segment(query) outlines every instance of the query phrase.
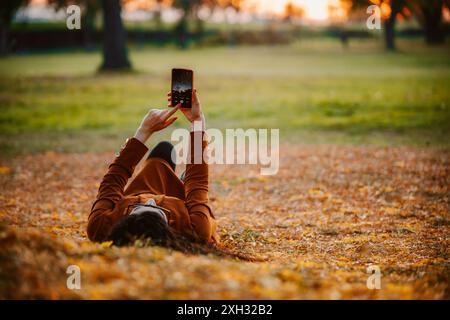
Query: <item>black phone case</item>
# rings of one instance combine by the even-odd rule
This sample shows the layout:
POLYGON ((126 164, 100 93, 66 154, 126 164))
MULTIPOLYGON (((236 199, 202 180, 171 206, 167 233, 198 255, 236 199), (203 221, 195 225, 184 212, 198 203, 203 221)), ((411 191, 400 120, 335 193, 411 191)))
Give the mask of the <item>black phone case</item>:
POLYGON ((185 91, 180 91, 174 90, 174 80, 181 77, 175 73, 183 73, 182 76, 186 78, 186 80, 190 82, 190 87, 193 88, 193 74, 192 70, 182 69, 172 69, 172 74, 171 95, 172 107, 177 106, 181 101, 181 108, 192 108, 192 88, 185 91))

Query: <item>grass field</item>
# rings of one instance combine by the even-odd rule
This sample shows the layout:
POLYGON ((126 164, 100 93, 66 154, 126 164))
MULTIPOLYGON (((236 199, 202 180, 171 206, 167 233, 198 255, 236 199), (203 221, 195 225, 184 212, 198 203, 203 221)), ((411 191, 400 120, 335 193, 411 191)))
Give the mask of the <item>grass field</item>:
MULTIPOLYGON (((283 47, 249 47, 196 49, 184 51, 169 48, 132 50, 130 54, 135 71, 129 74, 111 75, 95 74, 101 58, 99 52, 45 53, 0 58, 0 150, 3 155, 49 150, 75 151, 110 150, 135 129, 148 107, 162 107, 166 105, 165 94, 169 90, 170 69, 175 66, 191 67, 196 71, 196 82, 210 126, 221 128, 248 127, 263 127, 280 128, 282 140, 306 143, 350 143, 428 145, 447 145, 450 131, 450 62, 448 47, 429 49, 410 43, 402 43, 400 52, 388 54, 372 43, 351 44, 349 51, 342 49, 337 41, 311 41, 283 47)), ((177 125, 185 125, 181 119, 177 125)))

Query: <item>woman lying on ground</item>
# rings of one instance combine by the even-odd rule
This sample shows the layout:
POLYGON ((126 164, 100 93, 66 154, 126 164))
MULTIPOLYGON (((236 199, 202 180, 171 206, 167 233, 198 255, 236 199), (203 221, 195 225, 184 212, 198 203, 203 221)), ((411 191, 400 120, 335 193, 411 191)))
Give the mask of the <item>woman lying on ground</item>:
POLYGON ((138 239, 147 244, 159 245, 186 252, 212 253, 249 259, 238 254, 233 254, 218 248, 220 241, 217 232, 216 220, 208 204, 208 165, 202 157, 193 161, 194 155, 203 154, 207 144, 205 133, 205 120, 197 94, 194 89, 191 109, 180 109, 192 125, 190 147, 191 162, 187 164, 181 179, 175 173, 176 163, 172 145, 168 142, 160 142, 150 153, 142 169, 125 188, 137 165, 148 150, 145 144, 152 134, 171 125, 177 118, 173 116, 180 106, 165 110, 152 109, 147 114, 133 137, 128 139, 109 168, 100 185, 97 197, 93 205, 88 221, 87 232, 89 239, 96 242, 111 241, 114 245, 121 246, 133 244, 138 239), (201 153, 196 153, 195 148, 201 148, 201 153))

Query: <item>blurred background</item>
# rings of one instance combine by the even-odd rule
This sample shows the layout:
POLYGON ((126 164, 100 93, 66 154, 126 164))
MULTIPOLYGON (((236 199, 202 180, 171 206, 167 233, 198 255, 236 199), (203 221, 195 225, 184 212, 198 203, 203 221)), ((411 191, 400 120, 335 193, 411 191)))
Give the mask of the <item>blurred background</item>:
MULTIPOLYGON (((338 143, 394 145, 447 146, 450 129, 450 47, 448 42, 450 15, 448 0, 204 0, 78 0, 42 0, 20 1, 8 0, 1 3, 0 16, 0 153, 5 156, 50 150, 75 152, 113 150, 132 133, 149 107, 166 107, 166 93, 170 88, 170 69, 174 67, 194 68, 196 82, 210 126, 221 128, 281 128, 282 143, 338 143), (66 7, 73 4, 81 7, 81 29, 68 30, 66 7), (370 15, 366 8, 375 4, 380 9, 381 29, 368 29, 366 22, 370 15)), ((181 118, 175 126, 186 125, 181 118)))

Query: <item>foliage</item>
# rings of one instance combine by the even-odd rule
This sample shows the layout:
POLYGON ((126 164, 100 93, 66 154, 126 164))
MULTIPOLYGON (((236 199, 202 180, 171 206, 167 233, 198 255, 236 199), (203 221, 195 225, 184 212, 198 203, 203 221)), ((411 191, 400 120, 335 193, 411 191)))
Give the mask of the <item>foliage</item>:
POLYGON ((443 16, 443 9, 450 9, 450 2, 447 0, 364 0, 341 0, 342 3, 349 4, 352 10, 358 10, 367 8, 370 5, 376 4, 380 6, 382 10, 382 17, 385 22, 386 45, 388 49, 395 49, 394 41, 395 25, 398 17, 407 18, 414 15, 422 25, 424 30, 425 39, 428 44, 445 43, 445 34, 443 16))
POLYGON ((22 157, 0 163, 0 298, 79 298, 100 299, 111 298, 210 299, 214 298, 257 299, 311 299, 449 299, 450 268, 448 250, 450 175, 450 152, 432 148, 324 146, 302 146, 290 144, 281 147, 281 166, 278 176, 259 177, 259 168, 252 166, 213 166, 211 170, 211 205, 217 218, 223 245, 232 251, 270 259, 266 262, 253 263, 202 255, 187 255, 156 247, 110 248, 110 243, 94 244, 88 241, 85 233, 87 216, 101 177, 114 153, 63 154, 54 152, 22 157), (81 268, 81 290, 66 289, 67 267, 74 264, 81 268), (381 290, 369 290, 366 286, 368 265, 381 267, 381 290))

